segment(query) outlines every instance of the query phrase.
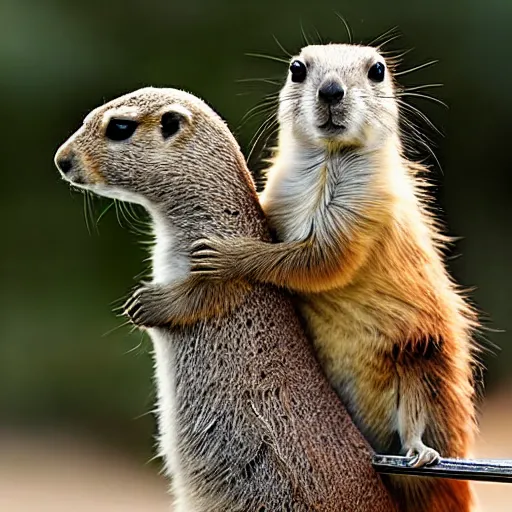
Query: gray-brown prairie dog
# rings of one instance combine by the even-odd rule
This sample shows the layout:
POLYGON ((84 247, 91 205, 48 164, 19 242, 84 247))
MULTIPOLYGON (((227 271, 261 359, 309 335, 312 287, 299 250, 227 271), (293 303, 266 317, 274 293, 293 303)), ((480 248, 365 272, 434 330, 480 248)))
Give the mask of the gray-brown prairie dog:
MULTIPOLYGON (((404 158, 399 125, 399 111, 392 65, 373 47, 335 44, 305 47, 291 62, 289 76, 280 94, 278 144, 260 202, 279 243, 270 243, 251 237, 210 237, 193 245, 192 275, 216 286, 219 281, 270 283, 293 291, 324 370, 355 421, 376 451, 415 455, 411 463, 419 465, 434 462, 439 457, 468 457, 476 430, 472 369, 475 349, 471 332, 477 325, 477 317, 447 273, 441 255, 447 241, 428 207, 422 166, 404 158)), ((469 511, 474 504, 469 482, 393 477, 390 484, 404 511, 469 511)), ((191 297, 176 290, 166 296, 169 303, 185 308, 191 297)), ((170 313, 167 322, 176 319, 170 313)))
POLYGON ((86 118, 82 127, 59 149, 55 161, 66 181, 101 195, 139 203, 146 207, 153 219, 156 238, 153 253, 153 282, 137 292, 129 308, 133 314, 143 299, 152 298, 154 319, 167 314, 165 300, 158 308, 158 297, 164 297, 169 288, 189 286, 201 297, 189 311, 182 311, 182 326, 149 328, 154 345, 161 452, 172 480, 176 512, 364 511, 379 512, 394 510, 390 498, 371 467, 368 446, 347 415, 319 368, 289 301, 273 287, 236 282, 205 286, 189 278, 188 250, 192 242, 207 235, 236 236, 268 240, 266 228, 251 179, 235 139, 219 116, 195 96, 177 90, 147 88, 129 94, 97 108, 86 118), (231 311, 222 317, 200 322, 204 301, 212 308, 209 313, 231 311))

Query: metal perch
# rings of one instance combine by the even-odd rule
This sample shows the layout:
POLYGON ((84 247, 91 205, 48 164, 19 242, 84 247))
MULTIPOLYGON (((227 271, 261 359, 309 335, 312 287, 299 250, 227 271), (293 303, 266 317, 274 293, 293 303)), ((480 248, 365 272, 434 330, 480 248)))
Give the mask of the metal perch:
POLYGON ((419 468, 415 468, 408 465, 411 459, 407 457, 375 454, 372 461, 373 465, 377 472, 389 474, 398 474, 425 477, 445 478, 463 480, 485 481, 492 482, 512 483, 512 460, 500 459, 454 459, 442 458, 438 464, 431 466, 426 466, 419 468))

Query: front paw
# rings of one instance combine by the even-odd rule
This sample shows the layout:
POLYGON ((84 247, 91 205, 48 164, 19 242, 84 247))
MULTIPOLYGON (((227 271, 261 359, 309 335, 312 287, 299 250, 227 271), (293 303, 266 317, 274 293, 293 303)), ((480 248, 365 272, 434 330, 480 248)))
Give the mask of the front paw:
POLYGON ((161 288, 154 286, 142 286, 135 290, 131 296, 126 302, 123 307, 123 314, 129 317, 132 323, 138 326, 147 328, 164 326, 170 322, 165 318, 163 304, 164 298, 161 288))
POLYGON ((207 239, 201 239, 192 244, 191 251, 191 274, 201 275, 216 279, 228 279, 233 277, 233 268, 235 262, 230 250, 231 246, 229 242, 218 238, 211 238, 207 239))
POLYGON ((407 451, 406 457, 408 457, 411 459, 408 463, 409 467, 419 468, 425 466, 438 464, 441 458, 439 453, 435 450, 425 445, 421 442, 416 444, 407 451))

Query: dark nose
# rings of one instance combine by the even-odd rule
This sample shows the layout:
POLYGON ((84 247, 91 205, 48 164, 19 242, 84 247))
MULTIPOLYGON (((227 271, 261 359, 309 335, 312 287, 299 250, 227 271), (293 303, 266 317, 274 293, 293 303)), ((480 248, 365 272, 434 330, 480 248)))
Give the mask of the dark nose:
POLYGON ((328 82, 323 84, 318 91, 319 99, 323 102, 327 104, 332 104, 337 103, 343 99, 345 92, 341 84, 337 82, 333 81, 328 82))
POLYGON ((66 174, 72 169, 73 165, 72 158, 70 157, 60 157, 56 162, 58 168, 65 174, 66 174))

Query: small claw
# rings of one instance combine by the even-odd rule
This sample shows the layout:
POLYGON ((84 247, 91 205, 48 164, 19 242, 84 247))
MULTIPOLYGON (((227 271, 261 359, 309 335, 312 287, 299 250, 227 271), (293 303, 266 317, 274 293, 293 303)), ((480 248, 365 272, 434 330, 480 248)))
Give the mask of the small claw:
POLYGON ((193 267, 190 272, 195 275, 200 276, 208 276, 209 279, 220 279, 222 275, 221 272, 217 269, 212 268, 205 266, 199 265, 193 267))
POLYGON ((221 239, 213 239, 202 239, 193 243, 191 249, 191 273, 197 276, 203 276, 209 279, 228 279, 232 278, 233 270, 233 263, 229 249, 229 245, 225 245, 221 239))
POLYGON ((137 307, 138 303, 137 297, 134 292, 128 299, 127 299, 122 308, 123 312, 124 315, 131 316, 131 311, 132 313, 133 309, 137 307))
POLYGON ((210 239, 201 239, 197 240, 191 244, 191 251, 194 252, 204 250, 208 250, 212 248, 212 244, 215 244, 214 240, 210 239))
POLYGON ((418 454, 412 449, 411 449, 407 451, 406 456, 409 460, 410 459, 407 463, 408 466, 412 467, 416 467, 416 463, 419 458, 418 454))
POLYGON ((192 241, 191 248, 193 250, 199 248, 200 246, 207 245, 208 241, 208 239, 204 238, 200 238, 202 239, 198 239, 193 242, 192 241))
POLYGON ((131 322, 135 324, 135 325, 139 325, 139 319, 138 319, 141 307, 141 305, 137 302, 135 302, 131 304, 129 308, 126 308, 123 314, 129 318, 131 322))
POLYGON ((424 445, 417 448, 412 448, 407 451, 406 457, 410 457, 412 459, 407 463, 411 467, 417 468, 429 465, 434 465, 439 463, 441 457, 439 453, 435 450, 424 445))
POLYGON ((216 251, 212 249, 208 249, 204 248, 196 251, 192 251, 191 255, 193 260, 198 259, 200 260, 206 258, 218 255, 218 251, 216 251))
POLYGON ((145 324, 144 313, 143 300, 141 300, 143 292, 147 291, 147 287, 139 287, 127 300, 123 307, 123 314, 128 317, 132 323, 138 326, 141 326, 145 324))
POLYGON ((219 253, 215 251, 209 250, 205 250, 198 254, 194 254, 191 259, 191 273, 200 274, 206 274, 210 277, 220 276, 222 273, 222 268, 221 261, 218 259, 219 253))

